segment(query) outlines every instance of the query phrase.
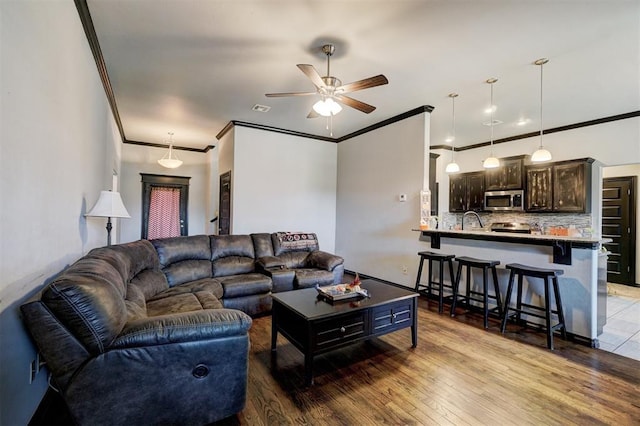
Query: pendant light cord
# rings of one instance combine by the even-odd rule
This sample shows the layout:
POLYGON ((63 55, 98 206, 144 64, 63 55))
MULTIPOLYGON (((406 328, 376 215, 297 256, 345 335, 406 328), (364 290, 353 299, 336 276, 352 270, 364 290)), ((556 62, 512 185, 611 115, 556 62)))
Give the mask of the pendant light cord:
POLYGON ((543 69, 544 63, 543 61, 540 65, 540 148, 542 149, 543 145, 542 141, 543 135, 543 69))
POLYGON ((493 91, 493 86, 494 82, 491 82, 490 85, 491 90, 490 91, 490 129, 491 140, 490 147, 490 157, 493 157, 493 147, 494 131, 493 127, 494 123, 494 112, 493 91))
POLYGON ((456 139, 455 126, 455 99, 458 95, 456 93, 452 93, 449 95, 452 99, 452 137, 451 162, 454 163, 455 143, 456 139))

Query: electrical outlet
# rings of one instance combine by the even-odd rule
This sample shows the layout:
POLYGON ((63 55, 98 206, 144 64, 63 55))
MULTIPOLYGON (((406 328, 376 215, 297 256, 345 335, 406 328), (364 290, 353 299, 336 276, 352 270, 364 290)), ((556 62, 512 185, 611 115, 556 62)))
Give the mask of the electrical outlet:
POLYGON ((408 274, 408 269, 406 265, 402 265, 401 268, 403 274, 406 275, 408 274))

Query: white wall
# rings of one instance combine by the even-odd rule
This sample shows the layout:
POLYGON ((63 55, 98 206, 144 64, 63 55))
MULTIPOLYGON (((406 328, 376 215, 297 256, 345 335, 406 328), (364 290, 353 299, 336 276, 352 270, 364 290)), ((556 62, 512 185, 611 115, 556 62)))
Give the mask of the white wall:
POLYGON ((298 231, 315 232, 318 236, 321 249, 330 252, 335 250, 337 158, 337 145, 333 143, 237 126, 235 129, 232 180, 232 234, 243 234, 258 232, 298 231))
MULTIPOLYGON (((615 166, 607 167, 603 168, 603 178, 619 177, 626 176, 636 176, 639 187, 640 185, 640 164, 631 164, 633 165, 615 166)), ((636 188, 636 270, 635 283, 640 285, 640 245, 640 220, 640 189, 636 188)))
POLYGON ((419 233, 410 230, 418 228, 420 215, 419 193, 423 185, 424 175, 428 176, 428 164, 424 164, 424 145, 427 138, 429 114, 425 113, 395 123, 338 144, 338 180, 336 246, 336 252, 345 258, 345 268, 399 284, 412 287, 415 283, 418 264, 417 252, 424 248, 424 243, 419 242, 419 233), (399 194, 407 194, 407 202, 399 202, 399 194), (403 273, 403 267, 407 268, 407 274, 403 273))
POLYGON ((46 371, 41 371, 33 384, 29 384, 29 363, 35 359, 36 351, 21 324, 18 308, 58 272, 96 246, 104 245, 106 241, 105 220, 85 219, 84 214, 95 202, 101 190, 111 189, 113 172, 119 173, 121 143, 85 36, 73 1, 18 1, 2 0, 0 4, 0 45, 1 57, 0 80, 0 175, 0 276, 0 424, 7 425, 27 424, 46 390, 46 371))
POLYGON ((187 177, 192 177, 189 181, 188 216, 188 235, 206 234, 209 230, 210 221, 214 216, 215 211, 211 206, 212 202, 218 203, 211 185, 211 173, 217 174, 217 170, 210 170, 217 166, 217 162, 212 164, 210 155, 204 153, 174 150, 178 157, 184 162, 179 168, 170 169, 160 166, 157 162, 166 152, 166 148, 159 148, 128 144, 124 144, 122 151, 122 171, 120 192, 124 203, 132 219, 119 219, 120 227, 120 242, 134 241, 141 238, 142 209, 142 192, 141 173, 187 177))

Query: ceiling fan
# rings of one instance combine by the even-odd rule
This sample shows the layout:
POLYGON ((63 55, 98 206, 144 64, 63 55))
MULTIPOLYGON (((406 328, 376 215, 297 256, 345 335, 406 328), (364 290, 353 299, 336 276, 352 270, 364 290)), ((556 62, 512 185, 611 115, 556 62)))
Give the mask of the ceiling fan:
POLYGON ((306 118, 315 118, 319 116, 332 116, 338 113, 342 109, 339 104, 343 104, 368 114, 375 110, 376 107, 345 95, 347 93, 383 85, 388 83, 387 78, 382 74, 347 84, 343 85, 340 79, 330 75, 330 58, 333 54, 335 50, 335 46, 331 44, 322 45, 322 51, 327 57, 327 71, 326 76, 321 76, 312 65, 306 64, 297 64, 297 66, 312 82, 316 87, 316 91, 308 92, 270 93, 265 96, 270 97, 305 96, 319 94, 322 99, 316 103, 306 118))

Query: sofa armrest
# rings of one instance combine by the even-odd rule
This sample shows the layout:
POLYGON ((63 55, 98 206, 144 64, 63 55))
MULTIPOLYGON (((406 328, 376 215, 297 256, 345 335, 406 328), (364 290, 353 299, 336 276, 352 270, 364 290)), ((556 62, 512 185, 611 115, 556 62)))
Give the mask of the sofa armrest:
POLYGON ((128 323, 122 332, 112 343, 111 348, 128 348, 142 346, 150 346, 192 341, 196 341, 242 335, 246 334, 251 327, 252 321, 250 316, 239 310, 227 309, 208 309, 198 311, 143 318, 128 323))
POLYGON ((329 253, 319 250, 311 252, 307 257, 306 262, 307 266, 325 270, 329 271, 333 271, 338 265, 342 265, 344 263, 344 259, 342 257, 329 253))
POLYGON ((277 257, 273 256, 266 256, 260 257, 257 261, 258 267, 264 270, 273 269, 282 269, 286 268, 285 262, 281 259, 277 257))

